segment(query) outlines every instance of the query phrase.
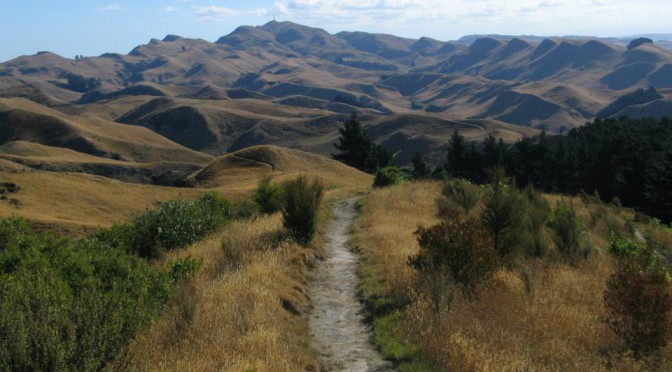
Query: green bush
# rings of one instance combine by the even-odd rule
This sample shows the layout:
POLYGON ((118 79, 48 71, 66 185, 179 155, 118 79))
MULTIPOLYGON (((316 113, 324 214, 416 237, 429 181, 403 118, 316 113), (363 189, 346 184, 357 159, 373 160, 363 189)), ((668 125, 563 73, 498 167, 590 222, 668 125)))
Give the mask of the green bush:
POLYGON ((441 222, 429 228, 419 227, 415 233, 420 246, 419 254, 409 257, 409 264, 423 274, 433 277, 439 275, 444 280, 462 285, 468 289, 488 279, 500 264, 498 253, 491 239, 478 220, 471 217, 461 215, 456 211, 443 215, 441 222))
POLYGON ((285 192, 281 184, 271 184, 271 180, 270 176, 264 176, 259 182, 257 188, 254 192, 253 197, 254 202, 258 205, 262 213, 271 214, 282 210, 285 197, 285 192))
POLYGON ((581 237, 585 229, 583 225, 578 219, 573 206, 558 202, 553 213, 553 218, 550 222, 550 227, 555 231, 555 242, 556 246, 569 262, 575 264, 581 255, 581 237))
POLYGON ((208 234, 229 221, 233 209, 232 204, 215 193, 210 192, 195 201, 180 200, 176 199, 160 203, 154 208, 149 210, 143 214, 132 218, 129 222, 116 225, 95 235, 99 240, 104 241, 145 258, 158 258, 166 251, 182 248, 200 240, 208 234))
POLYGON ((374 187, 382 187, 394 185, 401 183, 401 173, 398 167, 394 166, 387 166, 377 170, 375 174, 374 183, 374 187))
POLYGON ((311 241, 316 231, 319 208, 323 195, 323 186, 320 180, 315 179, 309 182, 308 177, 301 175, 295 179, 285 183, 284 188, 286 193, 284 206, 282 212, 284 226, 295 240, 302 244, 306 244, 311 241))
POLYGON ((514 253, 518 251, 521 245, 521 237, 520 228, 523 226, 522 221, 523 214, 521 209, 522 201, 520 194, 513 184, 505 177, 502 169, 495 169, 491 175, 491 184, 484 200, 481 212, 481 221, 485 229, 493 239, 494 246, 502 258, 509 259, 514 253))
POLYGON ((146 261, 131 255, 96 238, 91 238, 75 241, 34 233, 23 220, 13 218, 0 220, 0 331, 0 370, 99 370, 115 359, 137 332, 158 316, 162 306, 171 295, 170 277, 165 273, 152 269, 146 261))
POLYGON ((616 255, 619 261, 617 271, 609 278, 604 295, 604 301, 607 312, 606 322, 610 327, 638 357, 653 353, 666 345, 669 339, 670 321, 670 313, 672 309, 672 296, 670 292, 670 276, 667 268, 653 248, 640 246, 632 241, 624 240, 613 235, 610 240, 610 251, 616 255))
POLYGON ((175 283, 186 281, 194 277, 199 270, 202 266, 202 261, 194 259, 190 255, 185 258, 178 258, 172 262, 170 269, 170 274, 172 282, 175 283))
POLYGON ((477 205, 481 197, 481 192, 478 186, 471 185, 469 181, 462 179, 444 180, 442 191, 444 195, 454 200, 457 204, 461 206, 467 214, 477 205))

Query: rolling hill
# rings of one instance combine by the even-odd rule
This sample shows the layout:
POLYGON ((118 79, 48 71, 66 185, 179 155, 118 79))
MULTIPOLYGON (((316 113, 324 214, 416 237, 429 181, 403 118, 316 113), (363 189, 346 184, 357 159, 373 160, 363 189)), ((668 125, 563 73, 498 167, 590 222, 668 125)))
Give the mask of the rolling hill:
POLYGON ((106 53, 100 56, 70 59, 46 51, 0 63, 0 159, 35 169, 89 173, 140 183, 179 184, 191 174, 226 155, 255 145, 277 145, 329 156, 338 135, 338 125, 355 111, 374 139, 393 153, 397 164, 406 164, 417 150, 433 164, 442 162, 448 138, 455 128, 471 139, 480 140, 490 133, 509 142, 544 131, 560 133, 604 115, 669 116, 672 105, 672 55, 663 36, 629 46, 627 39, 482 35, 447 42, 426 38, 415 39, 361 32, 334 33, 293 23, 272 21, 262 26, 242 26, 214 42, 171 35, 138 46, 127 54, 106 53), (630 98, 653 86, 656 99, 639 100, 630 98))
POLYGON ((128 55, 110 54, 73 60, 46 52, 31 56, 22 56, 0 65, 0 95, 30 96, 40 103, 66 102, 86 104, 132 95, 221 101, 225 100, 250 99, 301 108, 318 109, 339 113, 359 112, 382 115, 407 113, 412 110, 423 112, 438 112, 448 119, 490 118, 517 125, 555 129, 579 125, 593 117, 599 110, 589 105, 580 110, 554 98, 526 96, 529 86, 541 82, 564 87, 569 91, 588 90, 595 101, 610 101, 630 91, 651 86, 658 88, 672 87, 670 76, 672 52, 654 42, 627 49, 622 39, 511 37, 493 35, 467 37, 455 42, 444 42, 427 38, 415 39, 361 32, 343 32, 333 35, 323 30, 292 23, 274 21, 259 27, 243 26, 213 42, 170 35, 136 47, 128 55), (464 105, 461 96, 492 95, 486 105, 464 105), (497 108, 504 103, 515 106, 526 114, 504 113, 497 108), (87 79, 99 82, 89 87, 80 83, 87 79), (529 106, 543 106, 530 112, 529 106), (446 91, 459 91, 459 96, 446 91))
MULTIPOLYGON (((86 173, 81 168, 95 163, 99 166, 116 167, 122 162, 110 159, 104 160, 68 149, 50 147, 21 141, 6 143, 0 147, 0 181, 14 183, 21 189, 11 196, 19 201, 14 206, 0 199, 0 218, 20 214, 39 227, 71 234, 79 234, 123 220, 133 213, 139 213, 156 202, 178 197, 193 198, 208 190, 215 190, 234 200, 247 197, 263 176, 271 176, 275 183, 303 174, 320 178, 330 190, 363 190, 372 184, 372 176, 325 157, 301 151, 274 146, 255 146, 216 158, 209 163, 194 169, 189 176, 182 179, 182 187, 169 187, 157 185, 123 182, 119 180, 86 173), (71 167, 81 167, 78 171, 68 171, 65 162, 71 167), (57 173, 48 167, 63 167, 57 173), (43 165, 35 167, 36 162, 43 165)), ((156 169, 156 164, 136 164, 134 167, 156 169)), ((180 167, 170 164, 165 169, 175 171, 180 167)))

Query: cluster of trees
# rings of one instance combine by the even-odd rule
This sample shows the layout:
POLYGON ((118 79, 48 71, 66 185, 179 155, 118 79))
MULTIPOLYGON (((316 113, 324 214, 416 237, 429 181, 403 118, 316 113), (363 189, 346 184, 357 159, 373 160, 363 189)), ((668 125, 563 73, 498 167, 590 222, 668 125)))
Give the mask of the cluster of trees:
POLYGON ((617 119, 598 119, 581 127, 576 128, 561 136, 547 137, 545 133, 534 139, 524 137, 511 146, 490 136, 481 143, 467 141, 455 131, 448 145, 447 163, 442 167, 449 176, 468 179, 473 182, 482 183, 487 179, 487 170, 494 167, 505 167, 508 176, 513 178, 518 186, 530 185, 549 192, 576 194, 582 191, 589 193, 597 192, 607 202, 617 197, 623 205, 635 208, 647 214, 667 222, 672 220, 672 134, 672 124, 669 119, 640 119, 621 118, 617 119))
POLYGON ((60 77, 67 79, 67 88, 74 91, 83 93, 88 92, 101 86, 102 83, 100 78, 89 77, 89 78, 77 74, 66 72, 60 77))
MULTIPOLYGON (((529 184, 540 190, 557 193, 577 194, 581 192, 598 193, 604 201, 618 200, 622 205, 635 208, 649 215, 667 222, 672 221, 672 164, 672 124, 670 119, 634 119, 625 117, 616 119, 599 119, 561 135, 550 137, 543 132, 536 138, 524 137, 511 146, 491 135, 479 143, 467 140, 455 130, 449 141, 446 162, 432 171, 418 152, 413 158, 409 177, 416 179, 446 176, 465 179, 475 183, 487 183, 489 169, 502 167, 519 187, 529 184)), ((331 154, 333 158, 363 171, 374 173, 390 164, 392 155, 380 145, 375 144, 354 114, 339 130, 340 134, 338 142, 334 144, 341 153, 331 154)))
POLYGON ((337 160, 362 171, 370 173, 374 173, 379 169, 388 166, 392 159, 392 155, 380 145, 373 142, 370 138, 367 131, 360 123, 355 112, 339 129, 340 136, 338 140, 334 145, 340 152, 339 154, 332 154, 333 159, 337 160))

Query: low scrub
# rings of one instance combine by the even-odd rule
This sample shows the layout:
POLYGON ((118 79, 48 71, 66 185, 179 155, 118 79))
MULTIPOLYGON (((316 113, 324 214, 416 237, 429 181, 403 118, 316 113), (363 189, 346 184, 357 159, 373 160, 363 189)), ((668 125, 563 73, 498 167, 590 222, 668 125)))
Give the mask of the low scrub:
MULTIPOLYGON (((230 219, 231 204, 213 193, 207 193, 195 201, 172 200, 158 205, 144 214, 83 239, 73 240, 33 232, 24 220, 13 218, 0 220, 0 330, 0 370, 100 370, 123 357, 126 346, 138 332, 159 316, 167 301, 175 296, 176 288, 185 288, 202 265, 201 261, 190 257, 174 260, 167 270, 153 268, 144 258, 156 258, 165 250, 181 248, 199 240, 230 219)), ((184 312, 186 321, 190 321, 189 312, 184 312)))
POLYGON ((563 254, 567 261, 574 264, 581 258, 581 238, 585 229, 583 225, 577 217, 576 212, 573 206, 558 202, 556 208, 553 213, 553 218, 550 223, 551 228, 555 231, 555 242, 559 252, 563 254))
POLYGON ((283 218, 283 225, 297 242, 305 245, 311 241, 316 232, 319 207, 323 196, 324 190, 322 183, 318 179, 309 180, 307 176, 301 175, 295 179, 285 183, 284 187, 286 194, 285 201, 282 212, 283 218))
POLYGON ((488 235, 476 218, 461 216, 457 211, 449 215, 445 215, 439 223, 429 228, 419 227, 416 233, 420 249, 418 254, 410 257, 409 264, 425 275, 434 276, 441 276, 446 280, 463 286, 468 289, 488 279, 499 266, 498 253, 488 235))
POLYGON ((521 207, 523 201, 519 191, 504 175, 503 170, 499 169, 492 172, 491 176, 492 180, 483 202, 480 219, 485 229, 493 239, 495 249, 499 252, 500 256, 508 260, 519 250, 521 238, 520 229, 522 222, 524 210, 521 207))
POLYGON ((25 221, 15 218, 0 220, 0 327, 3 331, 0 340, 0 370, 100 370, 116 358, 133 336, 159 314, 161 307, 172 292, 169 274, 151 268, 147 262, 97 239, 69 240, 32 232, 25 221))
POLYGON ((448 180, 443 182, 443 195, 452 199, 461 207, 462 207, 467 214, 478 204, 481 198, 481 192, 478 186, 472 185, 467 180, 461 179, 455 179, 453 180, 448 180))
POLYGON ((285 199, 285 191, 281 184, 272 184, 270 177, 266 176, 260 180, 257 187, 254 192, 253 197, 254 202, 258 205, 261 212, 267 214, 271 214, 282 210, 285 199))
POLYGON ((395 185, 399 184, 402 180, 401 173, 399 168, 395 166, 387 166, 377 170, 375 174, 374 181, 374 187, 383 187, 395 185))
MULTIPOLYGON (((499 232, 519 234, 519 248, 512 246, 497 251, 501 265, 491 275, 479 269, 467 250, 458 258, 444 258, 470 244, 452 244, 467 241, 455 238, 465 231, 477 229, 478 222, 463 227, 460 221, 468 216, 450 217, 450 213, 462 212, 452 198, 441 198, 442 204, 435 203, 442 184, 418 182, 373 191, 363 200, 364 206, 355 239, 363 257, 359 268, 363 281, 361 290, 369 305, 367 309, 374 322, 374 339, 385 356, 399 363, 399 370, 538 370, 635 371, 672 370, 672 345, 667 341, 669 328, 669 276, 647 258, 649 264, 623 265, 624 257, 632 257, 632 244, 608 244, 609 229, 605 221, 612 219, 620 225, 635 216, 631 211, 606 208, 604 217, 586 233, 581 225, 590 223, 590 212, 599 205, 580 203, 578 198, 539 195, 530 187, 522 193, 503 181, 496 192, 492 184, 485 194, 496 220, 506 221, 507 198, 519 200, 515 205, 522 215, 518 222, 509 224, 499 232), (580 226, 580 246, 610 247, 619 258, 615 260, 607 254, 593 254, 578 266, 556 263, 556 255, 562 257, 551 240, 557 233, 547 222, 562 214, 569 226, 580 226), (472 292, 460 290, 451 272, 470 267, 472 273, 486 273, 461 277, 464 284, 485 277, 472 292), (564 206, 575 205, 574 213, 553 213, 549 203, 564 199, 564 206), (423 239, 412 233, 417 224, 433 227, 420 229, 423 239), (454 229, 442 228, 446 219, 453 222, 454 229), (517 252, 515 256, 501 255, 502 251, 517 252)), ((651 226, 636 225, 637 229, 650 241, 656 240, 654 262, 665 263, 672 241, 669 233, 651 226)), ((488 234, 473 234, 473 239, 495 239, 490 230, 488 234)), ((484 205, 475 208, 483 212, 484 205)))
POLYGON ((669 339, 670 323, 670 313, 672 309, 672 296, 670 292, 670 276, 667 268, 657 253, 650 247, 643 247, 633 242, 619 238, 613 235, 610 242, 610 252, 617 256, 619 262, 616 272, 609 278, 604 295, 604 300, 607 311, 606 321, 610 328, 624 341, 625 345, 639 357, 655 352, 665 346, 669 339))
POLYGON ((132 218, 129 222, 116 225, 109 229, 97 234, 97 238, 145 258, 158 258, 166 251, 182 248, 198 241, 217 228, 228 222, 232 213, 232 204, 226 200, 211 192, 194 201, 180 200, 176 199, 161 203, 141 215, 132 218))

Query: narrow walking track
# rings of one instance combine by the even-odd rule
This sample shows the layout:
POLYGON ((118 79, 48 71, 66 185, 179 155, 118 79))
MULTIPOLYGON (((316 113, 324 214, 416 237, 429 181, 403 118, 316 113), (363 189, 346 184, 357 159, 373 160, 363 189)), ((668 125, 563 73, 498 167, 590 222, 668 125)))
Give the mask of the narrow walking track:
POLYGON ((325 248, 326 260, 320 264, 316 271, 311 290, 315 308, 310 317, 310 325, 315 346, 321 353, 324 365, 330 371, 387 371, 392 369, 389 363, 383 360, 370 342, 370 334, 362 319, 362 307, 356 298, 357 279, 356 270, 357 259, 347 247, 348 231, 354 219, 356 198, 339 201, 333 206, 332 217, 326 235, 325 248))

